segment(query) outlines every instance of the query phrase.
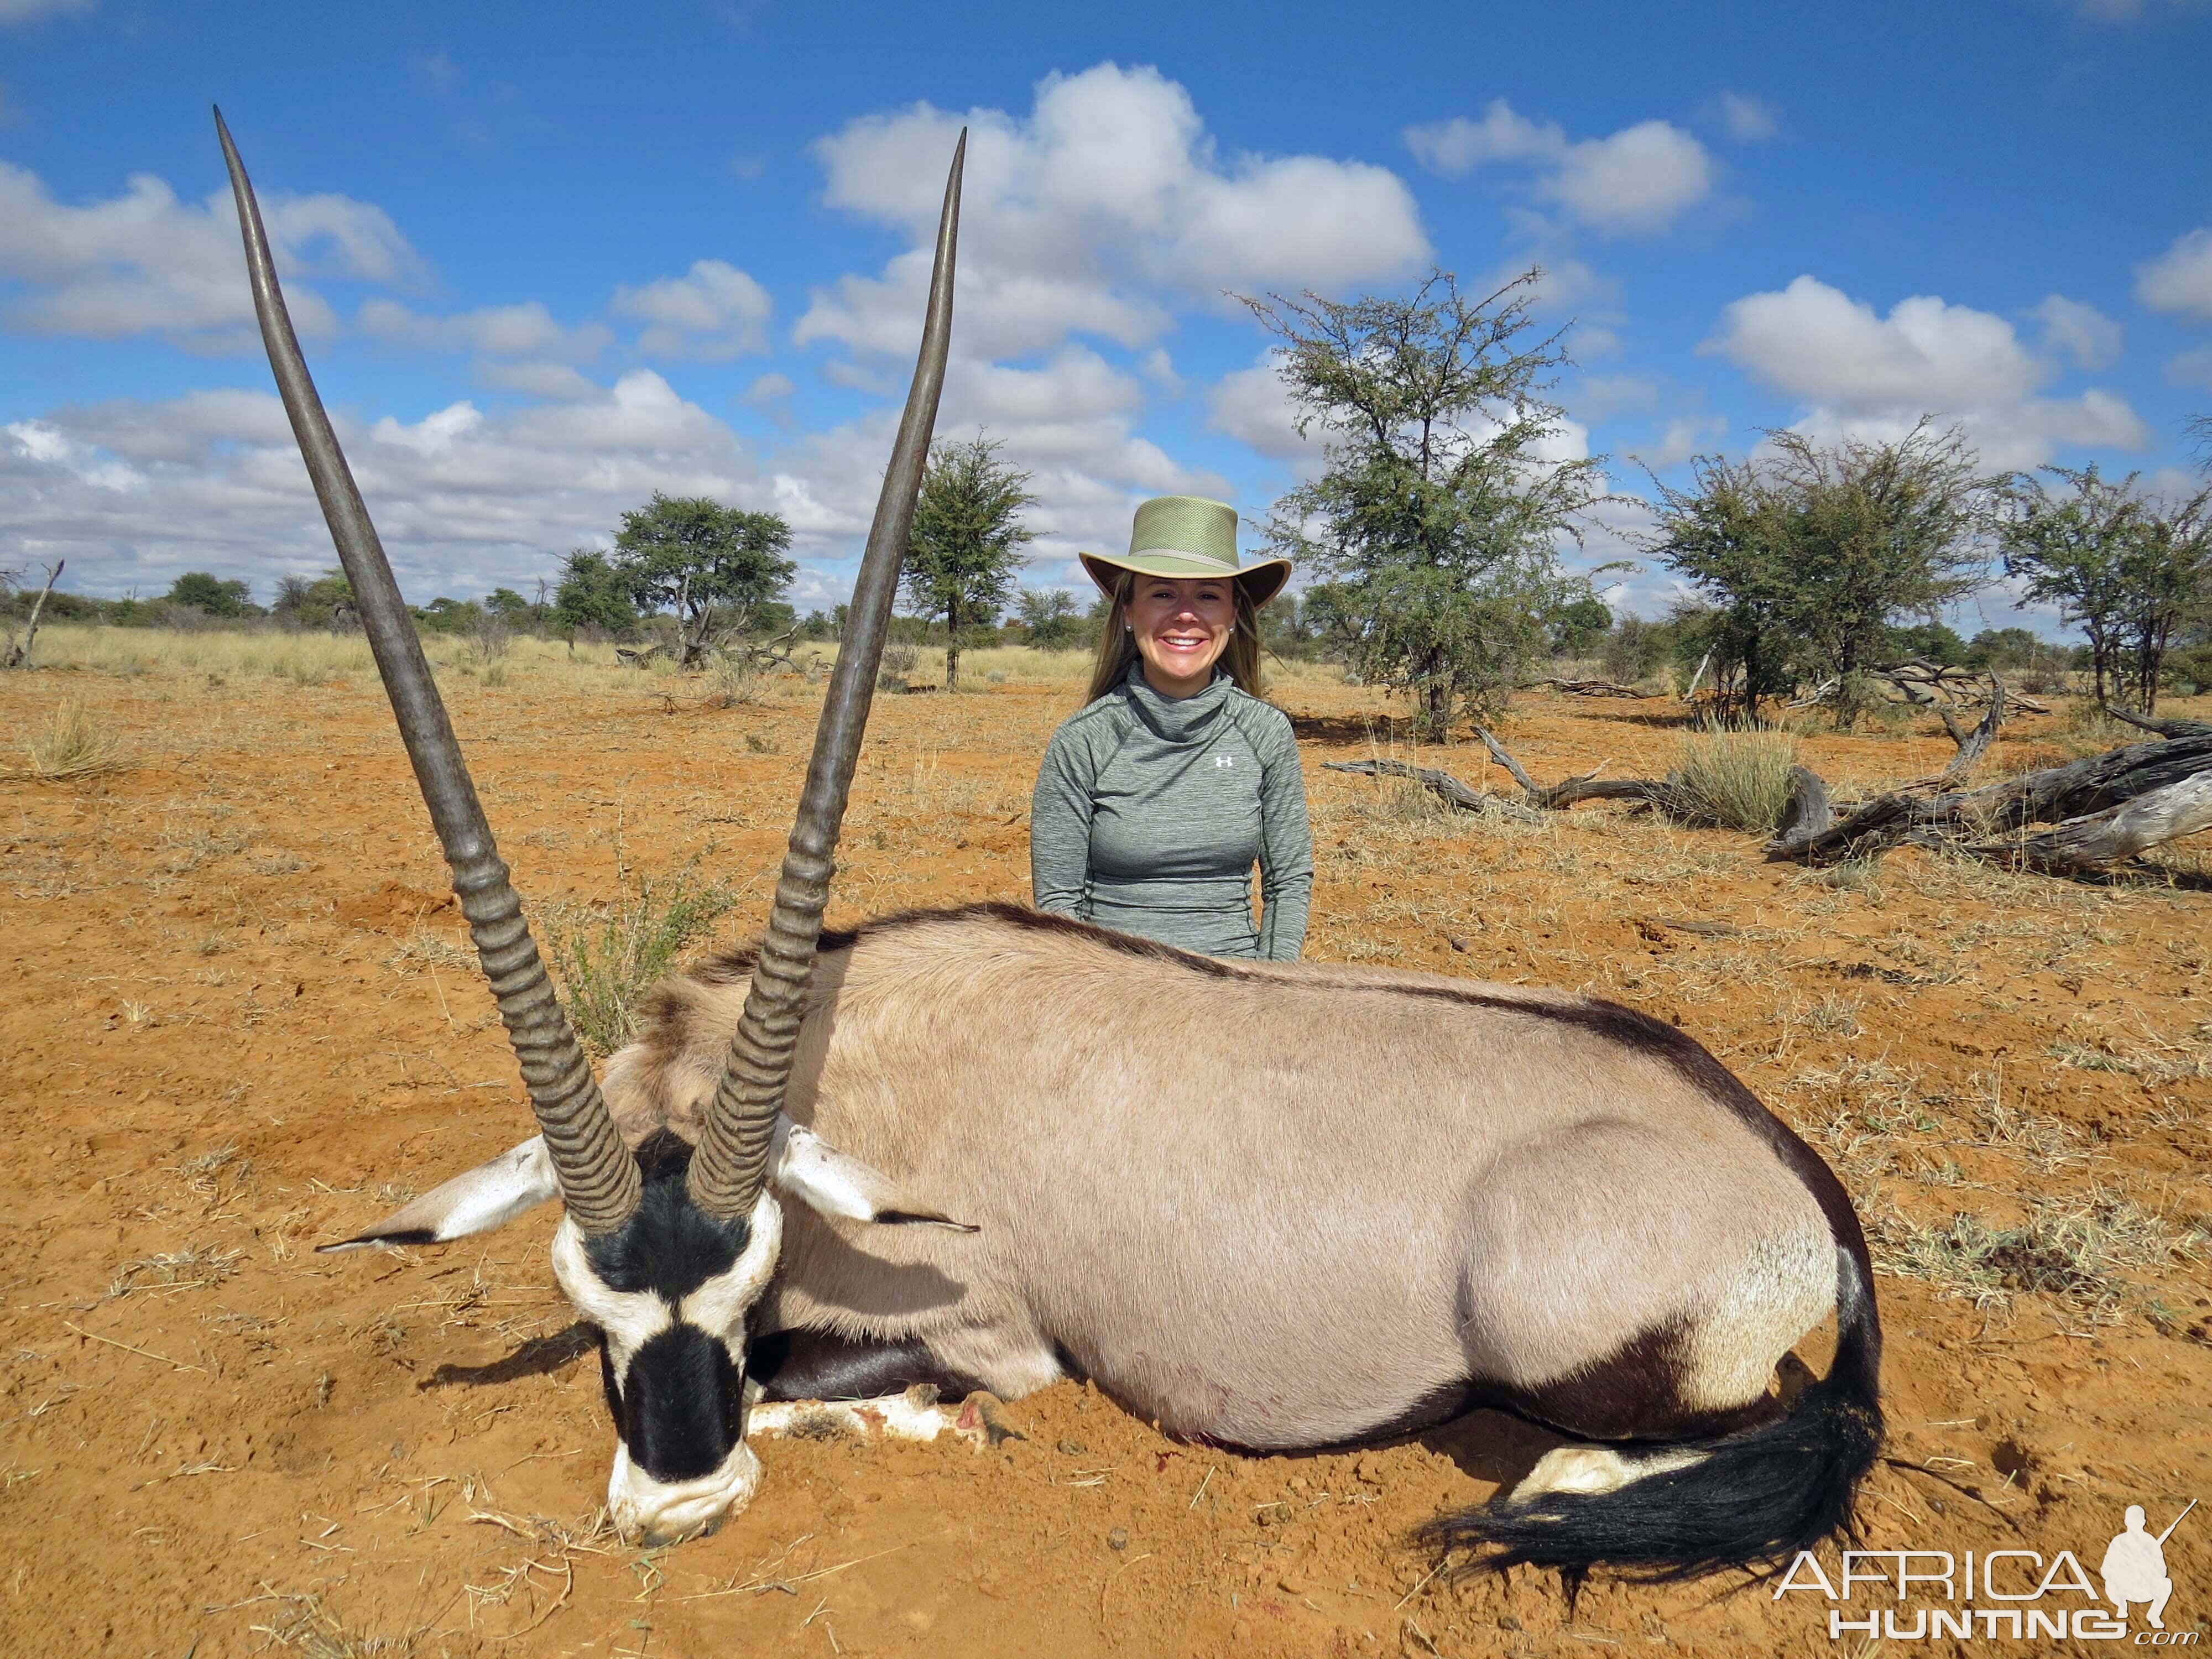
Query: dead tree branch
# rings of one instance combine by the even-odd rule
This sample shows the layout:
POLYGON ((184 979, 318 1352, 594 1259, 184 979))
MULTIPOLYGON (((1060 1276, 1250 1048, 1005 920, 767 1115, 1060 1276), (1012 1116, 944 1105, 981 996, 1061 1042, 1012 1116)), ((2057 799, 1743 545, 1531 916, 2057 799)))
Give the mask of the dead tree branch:
POLYGON ((1549 687, 1568 695, 1606 698, 1644 699, 1647 694, 1635 687, 1597 678, 1568 678, 1558 677, 1547 677, 1528 683, 1528 688, 1549 687))
POLYGON ((2212 736, 2212 722, 2184 719, 2160 718, 2136 714, 2119 706, 2107 703, 2105 711, 2117 720, 2166 738, 2212 736))
POLYGON ((1520 763, 1488 730, 1479 726, 1474 729, 1492 756, 1522 788, 1528 806, 1541 810, 1562 810, 1589 799, 1630 799, 1671 810, 1682 805, 1672 781, 1639 779, 1598 780, 1604 763, 1585 774, 1571 776, 1549 787, 1537 785, 1520 763))
POLYGON ((0 669, 11 669, 27 665, 44 605, 65 564, 65 561, 58 561, 50 568, 46 583, 31 610, 26 630, 20 640, 11 637, 4 652, 0 653, 0 669))
POLYGON ((1958 753, 1934 781, 1939 785, 1961 781, 1987 751, 2002 722, 2006 702, 2006 691, 2002 679, 1992 672, 1990 700, 1986 714, 1971 733, 1962 734, 1948 708, 1939 710, 1944 723, 1957 746, 1958 753))
POLYGON ((1524 822, 1540 822, 1540 815, 1531 808, 1498 796, 1475 791, 1452 775, 1437 769, 1414 767, 1395 760, 1376 759, 1359 762, 1324 763, 1324 769, 1358 775, 1403 777, 1417 781, 1457 810, 1477 813, 1492 813, 1524 822))

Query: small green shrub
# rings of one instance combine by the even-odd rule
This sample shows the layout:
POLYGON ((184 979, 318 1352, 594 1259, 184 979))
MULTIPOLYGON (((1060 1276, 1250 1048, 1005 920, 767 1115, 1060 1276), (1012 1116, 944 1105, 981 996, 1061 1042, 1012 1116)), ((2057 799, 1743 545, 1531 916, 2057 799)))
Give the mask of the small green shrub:
POLYGON ((638 1029, 631 1007, 642 994, 672 970, 684 949, 709 932, 736 902, 736 895, 721 883, 702 879, 695 861, 660 878, 639 878, 633 889, 609 904, 552 906, 544 918, 549 957, 562 984, 564 1004, 585 1047, 596 1056, 605 1056, 629 1040, 638 1029))
POLYGON ((908 678, 918 666, 920 657, 919 648, 908 643, 890 643, 886 645, 880 658, 878 686, 879 690, 898 691, 905 690, 908 678))

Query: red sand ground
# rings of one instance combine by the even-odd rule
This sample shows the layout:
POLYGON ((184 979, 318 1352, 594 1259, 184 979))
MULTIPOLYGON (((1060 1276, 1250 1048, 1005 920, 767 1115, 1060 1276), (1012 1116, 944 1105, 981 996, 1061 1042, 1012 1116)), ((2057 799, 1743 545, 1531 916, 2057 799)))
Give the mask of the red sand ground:
MULTIPOLYGON (((1494 1414, 1361 1454, 1249 1460, 1175 1443, 1072 1384, 1011 1407, 1028 1437, 1004 1451, 768 1442, 761 1498, 712 1539, 651 1553, 623 1547, 596 1524, 610 1445, 596 1370, 544 1262, 551 1213, 449 1249, 319 1258, 310 1249, 522 1136, 528 1122, 487 993, 458 944, 441 871, 376 687, 39 673, 0 680, 0 730, 23 733, 76 692, 126 738, 133 766, 91 784, 0 786, 5 1209, 0 1215, 0 1650, 21 1655, 880 1653, 1212 1655, 1873 1652, 1863 1636, 1832 1644, 1816 1597, 1595 1584, 1571 1612, 1553 1576, 1449 1582, 1406 1536, 1437 1510, 1480 1502, 1553 1442, 1494 1414)), ((1304 738, 1321 858, 1310 956, 1592 987, 1681 1023, 1794 1121, 1846 1176, 1894 1268, 1963 1212, 1996 1229, 2069 1217, 2099 1229, 2069 1291, 2019 1290, 2037 1262, 2002 1257, 1979 1301, 1927 1277, 1884 1277, 1891 1451, 1864 1496, 1869 1540, 1888 1548, 2072 1550, 2093 1569, 2130 1502, 2160 1525, 2212 1485, 2212 1307, 2206 1287, 2212 906, 2201 885, 2087 888, 1907 853, 1860 885, 1764 864, 1746 836, 1672 829, 1600 806, 1529 831, 1437 816, 1415 799, 1318 769, 1369 750, 1379 698, 1313 681, 1284 692, 1304 738)), ((813 720, 811 696, 794 681, 730 710, 642 693, 611 673, 600 688, 449 680, 457 717, 522 891, 537 904, 599 898, 693 856, 744 892, 722 936, 757 927, 813 720)), ((1026 896, 1026 797, 1037 753, 1073 688, 1017 681, 971 696, 884 699, 857 790, 835 922, 916 903, 1026 896)), ((1663 708, 1532 698, 1504 732, 1536 775, 1663 769, 1678 742, 1663 708)), ((1950 747, 1940 734, 1811 740, 1830 779, 1869 785, 1934 769, 1950 747)), ((2212 1512, 2201 1509, 2168 1543, 2172 1631, 2202 1631, 2212 1609, 2212 1512)), ((2009 728, 1991 764, 2014 764, 2057 739, 2057 720, 2009 728)), ((1479 750, 1424 754, 1476 781, 1479 750)))

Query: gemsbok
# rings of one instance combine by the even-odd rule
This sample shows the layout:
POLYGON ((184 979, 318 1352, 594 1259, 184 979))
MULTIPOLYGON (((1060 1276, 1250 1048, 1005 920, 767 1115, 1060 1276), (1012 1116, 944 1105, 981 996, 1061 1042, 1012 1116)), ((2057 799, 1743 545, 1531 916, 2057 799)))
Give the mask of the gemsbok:
POLYGON ((1079 1374, 1171 1434, 1245 1449, 1328 1449, 1406 1435, 1483 1404, 1505 1407, 1567 1435, 1508 1495, 1427 1528, 1454 1561, 1674 1577, 1781 1560, 1842 1527, 1880 1443, 1880 1329, 1864 1236, 1835 1175, 1701 1046, 1662 1022, 1578 994, 1340 966, 1218 962, 1004 903, 893 916, 845 934, 822 932, 833 859, 946 365, 964 135, 948 177, 919 361, 863 558, 763 942, 672 977, 650 995, 641 1036, 595 1079, 545 974, 395 582, 290 329, 250 185, 218 113, 258 316, 272 364, 541 1131, 335 1248, 433 1243, 484 1231, 557 1196, 552 1269, 568 1300, 599 1332, 617 1441, 607 1503, 624 1534, 663 1542, 704 1532, 747 1502, 761 1475, 745 1438, 804 1401, 880 1401, 856 1417, 925 1437, 953 1421, 921 1385, 1015 1397, 1079 1374), (1829 1372, 1783 1403, 1777 1362, 1832 1310, 1838 1341, 1829 1372))

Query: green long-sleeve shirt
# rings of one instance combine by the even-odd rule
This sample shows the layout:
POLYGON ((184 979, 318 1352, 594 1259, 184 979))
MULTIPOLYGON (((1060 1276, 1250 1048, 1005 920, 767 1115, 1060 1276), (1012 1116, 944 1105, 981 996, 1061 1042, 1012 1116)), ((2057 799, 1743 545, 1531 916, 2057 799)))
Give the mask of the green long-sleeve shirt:
POLYGON ((1134 665, 1122 684, 1061 724, 1048 745, 1036 786, 1031 819, 1032 887, 1036 907, 1218 957, 1296 960, 1305 933, 1312 877, 1312 852, 1303 778, 1291 724, 1283 712, 1241 691, 1224 672, 1205 690, 1183 700, 1160 696, 1134 665), (1255 928, 1249 890, 1254 861, 1261 870, 1262 923, 1255 928))

